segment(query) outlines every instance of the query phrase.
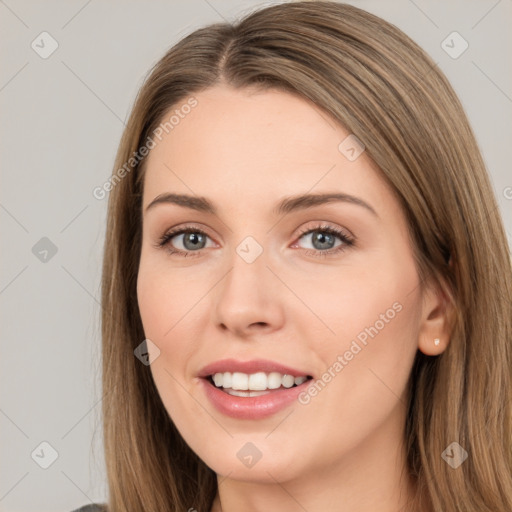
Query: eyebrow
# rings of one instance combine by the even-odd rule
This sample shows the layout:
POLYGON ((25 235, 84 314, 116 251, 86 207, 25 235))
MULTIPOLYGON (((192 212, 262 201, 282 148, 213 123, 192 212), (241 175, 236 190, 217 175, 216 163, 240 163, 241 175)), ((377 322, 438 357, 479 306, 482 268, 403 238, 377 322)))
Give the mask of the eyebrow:
MULTIPOLYGON (((358 197, 343 193, 324 193, 320 194, 305 194, 283 198, 276 206, 272 212, 277 215, 284 215, 291 212, 311 208, 320 205, 335 202, 342 202, 354 204, 363 207, 369 211, 378 218, 379 216, 373 207, 358 197)), ((146 208, 146 212, 152 208, 159 204, 172 204, 213 215, 217 215, 217 210, 213 204, 207 199, 203 197, 184 194, 169 193, 165 193, 156 197, 146 208)))

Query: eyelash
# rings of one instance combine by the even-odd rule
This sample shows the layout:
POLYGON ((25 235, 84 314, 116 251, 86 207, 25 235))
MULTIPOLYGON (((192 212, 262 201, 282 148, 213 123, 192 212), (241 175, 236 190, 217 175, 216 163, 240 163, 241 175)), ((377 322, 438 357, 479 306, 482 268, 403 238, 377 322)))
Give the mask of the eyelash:
MULTIPOLYGON (((314 232, 326 233, 338 237, 343 243, 334 248, 323 251, 318 250, 304 249, 308 254, 317 257, 323 257, 334 256, 355 245, 355 238, 347 234, 339 229, 329 225, 322 224, 312 228, 310 227, 303 230, 299 233, 298 241, 305 235, 314 232)), ((175 255, 181 257, 195 257, 201 255, 204 249, 193 251, 184 251, 170 247, 170 242, 175 236, 183 234, 196 233, 209 237, 207 233, 195 226, 184 226, 166 233, 160 238, 155 247, 160 248, 165 248, 171 255, 175 255)))

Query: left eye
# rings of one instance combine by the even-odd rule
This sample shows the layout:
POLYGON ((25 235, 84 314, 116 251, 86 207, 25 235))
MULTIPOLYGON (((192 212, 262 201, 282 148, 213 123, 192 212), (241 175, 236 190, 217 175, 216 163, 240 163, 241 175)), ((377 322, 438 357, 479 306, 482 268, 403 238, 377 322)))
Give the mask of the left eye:
POLYGON ((348 242, 348 238, 342 233, 331 228, 315 228, 302 233, 298 240, 309 237, 313 246, 313 250, 326 250, 328 251, 340 245, 344 242, 348 242), (337 245, 333 245, 337 237, 340 241, 337 245))

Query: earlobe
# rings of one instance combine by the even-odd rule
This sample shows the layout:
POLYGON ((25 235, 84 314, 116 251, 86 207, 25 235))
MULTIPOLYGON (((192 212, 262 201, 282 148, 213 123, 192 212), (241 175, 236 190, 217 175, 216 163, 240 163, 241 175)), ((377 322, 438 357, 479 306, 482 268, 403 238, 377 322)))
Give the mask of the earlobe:
POLYGON ((430 342, 430 346, 420 340, 419 347, 420 351, 426 355, 430 355, 432 356, 441 354, 446 348, 447 344, 441 342, 441 338, 436 338, 430 342))
POLYGON ((448 345, 451 333, 451 320, 452 304, 446 294, 440 286, 426 288, 423 304, 423 308, 418 335, 418 349, 426 355, 434 356, 439 355, 445 350, 448 345))

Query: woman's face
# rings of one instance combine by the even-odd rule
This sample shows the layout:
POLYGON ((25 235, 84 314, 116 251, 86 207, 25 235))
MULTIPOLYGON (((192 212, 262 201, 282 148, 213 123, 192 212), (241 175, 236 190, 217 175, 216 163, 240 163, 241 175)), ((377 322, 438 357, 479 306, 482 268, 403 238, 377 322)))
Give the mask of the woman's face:
POLYGON ((143 194, 143 239, 138 281, 138 303, 151 357, 150 369, 165 408, 186 442, 213 471, 235 479, 265 482, 285 481, 330 467, 349 467, 348 461, 373 462, 373 469, 394 459, 403 434, 407 382, 426 315, 403 211, 376 167, 350 134, 308 101, 280 91, 253 92, 217 86, 197 94, 194 108, 173 107, 165 121, 177 110, 182 114, 149 154, 143 194), (293 199, 298 196, 345 194, 346 200, 293 199), (190 196, 172 202, 170 194, 190 196), (214 373, 218 387, 206 378, 214 373), (247 385, 259 396, 248 396, 247 385))

